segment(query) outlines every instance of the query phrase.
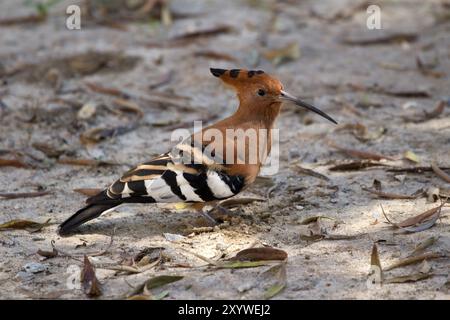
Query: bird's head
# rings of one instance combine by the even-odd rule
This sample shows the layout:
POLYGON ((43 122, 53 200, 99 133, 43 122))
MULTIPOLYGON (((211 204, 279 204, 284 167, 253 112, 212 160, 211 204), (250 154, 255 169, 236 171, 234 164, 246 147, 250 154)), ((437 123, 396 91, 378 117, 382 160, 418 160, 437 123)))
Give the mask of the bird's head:
POLYGON ((210 70, 213 75, 219 78, 226 84, 232 87, 237 93, 241 104, 241 108, 246 108, 251 109, 251 112, 259 112, 263 113, 272 109, 276 111, 274 114, 278 114, 281 103, 285 101, 293 102, 297 106, 310 110, 318 114, 336 124, 336 121, 324 112, 310 104, 290 94, 285 91, 281 82, 274 77, 260 70, 255 71, 253 70, 235 69, 227 70, 223 69, 211 68, 210 70))

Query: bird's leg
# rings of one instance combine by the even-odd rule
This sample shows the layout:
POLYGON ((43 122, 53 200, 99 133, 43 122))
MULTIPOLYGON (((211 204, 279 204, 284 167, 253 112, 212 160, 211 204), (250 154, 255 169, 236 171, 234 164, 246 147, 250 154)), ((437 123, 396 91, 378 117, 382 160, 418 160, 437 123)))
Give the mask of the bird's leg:
POLYGON ((217 205, 213 207, 213 208, 208 211, 208 214, 210 214, 217 210, 218 211, 222 214, 224 215, 231 216, 236 216, 237 214, 237 213, 220 205, 221 204, 217 204, 217 205))
POLYGON ((219 224, 219 222, 210 215, 211 211, 212 210, 206 211, 203 210, 206 204, 202 203, 197 203, 192 205, 192 207, 201 215, 213 226, 215 226, 219 224))
POLYGON ((197 211, 213 226, 215 226, 219 224, 220 223, 209 214, 209 210, 208 212, 206 212, 202 210, 197 211))

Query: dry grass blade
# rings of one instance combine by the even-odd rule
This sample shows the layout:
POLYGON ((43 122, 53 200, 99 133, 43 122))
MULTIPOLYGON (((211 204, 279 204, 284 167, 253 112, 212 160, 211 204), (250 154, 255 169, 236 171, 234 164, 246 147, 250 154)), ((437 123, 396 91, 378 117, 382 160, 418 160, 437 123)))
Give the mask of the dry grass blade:
MULTIPOLYGON (((434 170, 430 167, 432 166, 420 166, 416 167, 392 167, 386 170, 389 172, 397 172, 416 173, 420 173, 433 171, 434 170)), ((450 167, 441 167, 441 171, 442 169, 446 170, 450 170, 450 167)))
POLYGON ((409 265, 422 262, 422 261, 427 260, 436 259, 446 257, 443 254, 430 252, 430 253, 423 254, 418 256, 408 257, 410 258, 400 259, 400 260, 385 268, 385 272, 399 267, 403 267, 409 265))
POLYGON ((229 26, 225 25, 221 25, 207 29, 205 29, 190 31, 185 33, 174 37, 173 40, 192 40, 203 37, 209 37, 218 35, 232 32, 233 28, 229 26))
POLYGON ((295 171, 300 174, 307 175, 320 179, 326 181, 330 181, 330 179, 326 176, 322 174, 310 169, 304 168, 298 165, 294 166, 295 171))
POLYGON ((381 154, 353 149, 342 147, 337 145, 333 142, 328 142, 329 146, 351 157, 353 157, 363 159, 379 161, 383 159, 391 160, 395 160, 393 157, 387 156, 381 154))
POLYGON ((375 35, 363 35, 347 37, 342 39, 342 43, 349 45, 356 45, 363 46, 383 44, 387 44, 406 41, 411 42, 416 41, 418 37, 418 33, 400 32, 390 32, 385 34, 375 35))
POLYGON ((268 265, 273 263, 273 261, 265 260, 263 261, 236 261, 222 262, 217 265, 218 268, 231 269, 253 268, 254 268, 268 265))
POLYGON ((415 282, 429 278, 433 275, 429 273, 417 273, 413 274, 402 276, 395 277, 383 280, 385 284, 394 283, 402 283, 415 282))
POLYGON ((102 191, 102 189, 94 188, 81 188, 77 189, 73 189, 73 191, 90 197, 96 195, 102 191))
POLYGON ((124 126, 120 126, 112 128, 96 128, 90 129, 86 131, 80 135, 80 142, 86 145, 98 143, 107 139, 115 137, 127 133, 136 129, 138 124, 134 123, 133 124, 124 126))
POLYGON ((110 95, 126 99, 129 98, 129 95, 125 93, 118 89, 114 88, 107 87, 96 84, 95 83, 85 82, 86 86, 92 91, 103 94, 110 95))
POLYGON ((260 247, 256 248, 251 248, 245 249, 239 252, 233 257, 228 260, 230 261, 254 261, 277 260, 286 260, 288 256, 286 252, 282 250, 270 247, 260 247))
POLYGON ((328 168, 328 170, 333 171, 354 171, 361 170, 373 167, 386 166, 388 165, 382 163, 369 161, 354 161, 356 162, 351 162, 347 163, 339 164, 332 167, 328 168))
POLYGON ((0 158, 0 167, 5 167, 9 166, 19 168, 28 168, 31 167, 27 164, 17 159, 6 159, 0 158))
POLYGON ((386 192, 371 189, 363 187, 361 189, 376 195, 380 198, 389 199, 416 199, 423 195, 423 192, 415 192, 414 194, 410 195, 399 194, 386 192))
POLYGON ((49 225, 50 219, 43 223, 39 223, 34 221, 27 220, 15 219, 2 224, 0 224, 0 231, 10 229, 24 229, 32 233, 40 231, 45 226, 49 225))
POLYGON ((97 297, 101 295, 102 293, 100 283, 97 278, 93 267, 87 256, 85 254, 84 259, 84 264, 83 268, 81 272, 81 281, 85 294, 90 297, 97 297))
POLYGON ((436 163, 431 163, 431 167, 435 174, 443 180, 447 182, 448 183, 450 183, 450 176, 443 171, 443 170, 438 167, 436 163))
POLYGON ((202 50, 194 53, 194 56, 198 57, 202 57, 217 60, 222 60, 226 61, 233 62, 237 63, 238 61, 237 59, 230 55, 219 52, 207 50, 202 50))
POLYGON ((45 21, 47 17, 47 15, 43 14, 34 14, 30 15, 21 17, 17 17, 5 18, 0 20, 0 26, 10 26, 14 25, 21 24, 39 23, 45 21))
POLYGON ((220 206, 224 207, 225 208, 230 208, 238 206, 243 205, 249 204, 255 202, 260 202, 265 201, 267 200, 262 198, 248 197, 244 197, 240 198, 234 198, 225 200, 221 202, 220 201, 220 206))
POLYGON ((42 192, 38 192, 18 193, 0 193, 0 198, 7 199, 27 198, 31 198, 44 196, 53 193, 49 191, 40 191, 42 192))
POLYGON ((142 117, 144 114, 144 113, 140 107, 135 103, 129 100, 120 98, 117 98, 112 101, 123 111, 128 112, 132 112, 137 114, 137 115, 142 117))

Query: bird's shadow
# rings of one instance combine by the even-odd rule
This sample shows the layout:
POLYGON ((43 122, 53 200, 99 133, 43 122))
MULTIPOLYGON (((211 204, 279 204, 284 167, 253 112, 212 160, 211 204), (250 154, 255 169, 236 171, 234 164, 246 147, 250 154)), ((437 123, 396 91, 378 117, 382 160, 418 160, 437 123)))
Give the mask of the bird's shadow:
POLYGON ((85 235, 92 234, 110 236, 114 230, 114 235, 119 236, 125 236, 137 238, 145 237, 160 236, 164 233, 184 234, 189 227, 200 227, 211 226, 208 221, 197 212, 172 212, 156 210, 148 211, 139 209, 137 213, 118 214, 117 212, 102 216, 79 227, 72 233, 68 235, 85 235))

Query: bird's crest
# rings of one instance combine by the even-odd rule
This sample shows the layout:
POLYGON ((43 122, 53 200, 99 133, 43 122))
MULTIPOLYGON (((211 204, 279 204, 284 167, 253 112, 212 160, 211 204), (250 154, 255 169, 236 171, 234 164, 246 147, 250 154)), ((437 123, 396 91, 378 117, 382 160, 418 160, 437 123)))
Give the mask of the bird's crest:
POLYGON ((230 69, 230 70, 215 68, 210 68, 211 73, 215 76, 220 78, 226 82, 228 82, 225 80, 244 80, 252 78, 257 75, 261 75, 265 72, 261 70, 254 70, 234 69, 230 69))
POLYGON ((282 87, 280 81, 261 70, 232 69, 228 70, 215 68, 209 68, 212 74, 220 79, 226 84, 234 88, 237 92, 254 91, 254 89, 262 88, 273 93, 278 94, 282 87))

